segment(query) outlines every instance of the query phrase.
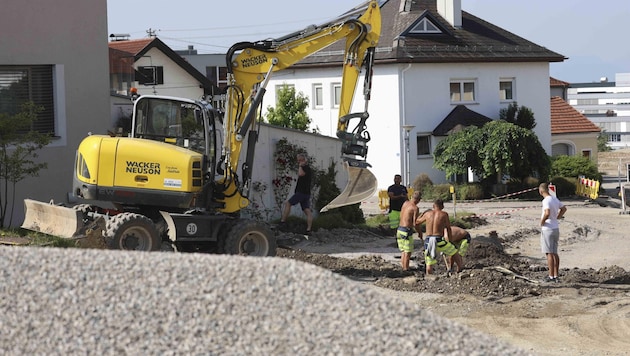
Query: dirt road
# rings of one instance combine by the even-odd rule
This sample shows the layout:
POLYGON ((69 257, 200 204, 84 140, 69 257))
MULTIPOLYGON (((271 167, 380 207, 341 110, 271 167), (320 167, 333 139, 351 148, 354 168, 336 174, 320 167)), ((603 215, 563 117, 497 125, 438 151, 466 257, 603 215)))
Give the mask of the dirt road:
MULTIPOLYGON (((581 199, 564 200, 569 210, 561 223, 560 257, 561 261, 560 283, 550 285, 539 282, 546 274, 546 262, 540 251, 537 222, 540 215, 540 202, 507 201, 458 204, 455 210, 450 203, 445 208, 450 214, 467 212, 474 213, 487 222, 470 230, 473 242, 465 259, 465 272, 448 278, 442 265, 437 278, 426 278, 422 269, 405 273, 400 270, 397 248, 393 237, 351 230, 319 231, 306 240, 298 236, 278 252, 280 256, 312 263, 347 276, 353 280, 369 285, 382 292, 424 306, 433 312, 497 337, 523 349, 542 355, 620 355, 629 353, 630 310, 630 215, 621 214, 621 209, 601 206, 581 199), (490 236, 496 230, 497 236, 490 236)), ((419 240, 414 262, 421 262, 419 240)), ((421 210, 429 207, 430 203, 420 203, 421 210)))

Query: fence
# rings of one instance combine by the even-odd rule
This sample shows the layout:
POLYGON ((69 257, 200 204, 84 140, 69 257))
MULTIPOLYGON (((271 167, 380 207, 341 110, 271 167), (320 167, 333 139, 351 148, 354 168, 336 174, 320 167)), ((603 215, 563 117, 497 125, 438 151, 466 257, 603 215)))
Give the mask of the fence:
POLYGON ((600 185, 600 181, 588 179, 582 176, 580 176, 577 183, 576 188, 576 195, 580 196, 587 197, 594 200, 598 198, 598 196, 600 185))

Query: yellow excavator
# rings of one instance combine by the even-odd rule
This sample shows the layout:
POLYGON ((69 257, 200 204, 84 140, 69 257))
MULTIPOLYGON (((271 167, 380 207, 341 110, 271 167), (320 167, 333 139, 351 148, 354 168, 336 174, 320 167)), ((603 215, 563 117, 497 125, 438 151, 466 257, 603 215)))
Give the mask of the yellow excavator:
POLYGON ((72 194, 85 203, 68 207, 26 199, 23 228, 63 237, 80 237, 100 226, 105 241, 113 249, 152 251, 169 248, 181 251, 211 251, 220 253, 271 256, 276 254, 276 240, 268 224, 241 218, 239 212, 248 205, 255 148, 258 137, 257 123, 266 86, 273 74, 338 41, 345 40, 341 95, 337 134, 342 143, 342 158, 348 171, 348 183, 344 191, 320 211, 360 202, 376 193, 377 183, 366 161, 367 143, 370 139, 366 124, 375 49, 380 35, 381 23, 380 8, 377 0, 371 0, 357 7, 333 21, 276 39, 234 44, 227 53, 228 81, 226 108, 224 116, 204 101, 154 95, 139 96, 134 102, 130 137, 113 137, 106 135, 90 135, 80 143, 75 157, 72 194), (363 69, 365 78, 364 89, 365 104, 363 113, 351 113, 351 107, 358 80, 363 69), (245 147, 245 160, 240 164, 241 151, 245 147))

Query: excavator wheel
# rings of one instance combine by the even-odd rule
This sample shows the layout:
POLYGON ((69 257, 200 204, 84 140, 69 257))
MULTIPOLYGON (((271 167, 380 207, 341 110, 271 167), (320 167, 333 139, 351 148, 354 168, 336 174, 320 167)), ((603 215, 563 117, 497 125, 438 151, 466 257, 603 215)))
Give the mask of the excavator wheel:
POLYGON ((255 256, 275 256, 277 247, 275 237, 271 230, 265 225, 254 221, 240 220, 237 224, 232 227, 225 237, 224 252, 226 254, 255 256))
POLYGON ((106 228, 104 235, 111 249, 126 250, 151 251, 158 251, 161 247, 161 239, 158 231, 154 223, 146 216, 134 213, 122 213, 112 217, 111 219, 107 221, 106 228))

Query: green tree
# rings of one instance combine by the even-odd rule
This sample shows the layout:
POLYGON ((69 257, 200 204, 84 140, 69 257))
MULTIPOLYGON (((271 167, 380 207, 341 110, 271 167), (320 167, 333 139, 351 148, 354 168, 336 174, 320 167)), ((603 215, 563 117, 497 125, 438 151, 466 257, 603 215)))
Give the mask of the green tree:
POLYGON ((527 107, 523 106, 519 107, 516 102, 512 102, 508 107, 500 110, 499 118, 507 122, 512 123, 521 127, 532 130, 535 128, 536 124, 534 116, 533 111, 527 107))
POLYGON ((482 165, 478 153, 481 148, 481 141, 482 133, 481 129, 475 126, 471 126, 448 136, 437 144, 434 153, 434 167, 445 172, 447 177, 467 173, 469 166, 474 171, 481 171, 482 165))
POLYGON ((597 143, 598 151, 601 152, 607 152, 612 150, 612 148, 607 144, 608 142, 608 136, 605 131, 606 130, 602 130, 598 136, 597 139, 597 143))
POLYGON ((296 94, 295 87, 284 84, 278 92, 277 103, 275 108, 268 106, 267 109, 266 119, 270 124, 278 126, 296 129, 303 131, 307 130, 311 121, 306 112, 309 102, 308 98, 304 96, 302 92, 296 94))
POLYGON ((8 213, 8 201, 13 202, 9 220, 11 222, 15 203, 15 187, 18 182, 29 176, 38 176, 40 170, 46 168, 48 164, 35 162, 39 151, 51 141, 50 135, 46 135, 32 130, 32 125, 37 119, 37 114, 43 110, 30 101, 21 106, 21 111, 13 115, 0 111, 0 228, 4 227, 5 220, 8 213))
POLYGON ((498 182, 504 174, 515 178, 522 179, 536 173, 541 177, 547 177, 549 173, 549 157, 535 134, 531 130, 500 120, 487 123, 481 128, 467 128, 451 135, 437 145, 434 151, 435 162, 434 167, 446 172, 447 177, 456 174, 465 173, 469 166, 472 171, 483 179, 496 177, 498 182))

